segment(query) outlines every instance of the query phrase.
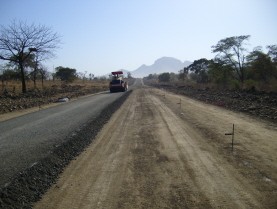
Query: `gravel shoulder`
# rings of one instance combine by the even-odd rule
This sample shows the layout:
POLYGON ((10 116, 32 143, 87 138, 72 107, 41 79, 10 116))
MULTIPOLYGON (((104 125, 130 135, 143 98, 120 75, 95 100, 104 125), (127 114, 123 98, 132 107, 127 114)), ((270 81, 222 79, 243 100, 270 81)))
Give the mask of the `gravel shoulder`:
POLYGON ((273 123, 257 120, 244 114, 236 113, 217 107, 199 102, 186 97, 169 93, 165 95, 163 91, 146 87, 136 89, 112 117, 97 136, 91 145, 68 166, 60 176, 56 184, 52 186, 39 202, 35 204, 34 209, 47 208, 177 208, 275 208, 277 204, 276 200, 277 192, 277 159, 276 155, 277 147, 277 126, 273 123), (224 134, 230 131, 233 123, 235 123, 235 150, 231 152, 230 138, 224 134))

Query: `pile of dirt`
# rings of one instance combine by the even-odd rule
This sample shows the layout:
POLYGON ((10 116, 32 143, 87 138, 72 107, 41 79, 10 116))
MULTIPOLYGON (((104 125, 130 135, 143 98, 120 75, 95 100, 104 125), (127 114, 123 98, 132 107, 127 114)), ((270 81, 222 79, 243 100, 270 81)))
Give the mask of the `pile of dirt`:
POLYGON ((17 111, 19 110, 26 109, 56 102, 61 98, 68 98, 70 99, 79 97, 84 95, 96 93, 103 91, 107 91, 107 87, 103 86, 100 86, 96 88, 86 88, 85 86, 77 85, 64 85, 66 84, 60 86, 54 85, 50 88, 42 90, 31 90, 23 94, 21 93, 19 94, 11 92, 3 92, 0 96, 0 114, 17 111))
POLYGON ((106 107, 97 118, 92 119, 85 124, 82 128, 77 131, 76 135, 64 140, 66 142, 55 148, 55 150, 45 158, 24 171, 15 176, 9 184, 2 188, 0 188, 0 208, 10 209, 11 208, 22 208, 26 209, 32 207, 32 203, 38 201, 51 185, 56 182, 59 175, 70 161, 80 154, 91 142, 102 128, 109 120, 112 115, 123 103, 133 91, 129 91, 114 102, 106 107))
POLYGON ((243 112, 253 116, 267 120, 273 122, 277 122, 277 93, 272 93, 253 91, 242 91, 220 90, 216 90, 207 88, 205 89, 197 89, 190 86, 178 86, 170 85, 152 84, 154 87, 167 90, 174 93, 183 95, 211 104, 235 111, 239 112, 243 112))

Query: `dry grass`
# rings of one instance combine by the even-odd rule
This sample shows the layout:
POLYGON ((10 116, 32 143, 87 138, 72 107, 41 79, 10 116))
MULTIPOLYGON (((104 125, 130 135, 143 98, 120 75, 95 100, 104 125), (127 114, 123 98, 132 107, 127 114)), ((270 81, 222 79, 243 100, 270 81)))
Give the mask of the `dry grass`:
MULTIPOLYGON (((65 83, 58 80, 54 81, 45 81, 43 87, 39 81, 37 84, 37 88, 34 88, 33 82, 27 81, 27 92, 24 94, 21 93, 21 82, 17 81, 10 82, 2 84, 2 90, 0 93, 0 115, 4 113, 19 111, 35 107, 38 107, 51 104, 57 102, 60 98, 64 98, 66 97, 70 99, 77 98, 81 96, 92 94, 109 90, 109 80, 90 80, 92 81, 84 80, 76 80, 71 83, 65 83)), ((129 86, 133 84, 135 79, 125 79, 129 81, 129 86)))
POLYGON ((92 94, 108 90, 109 81, 99 80, 86 81, 80 80, 76 80, 75 82, 67 84, 58 80, 54 81, 45 81, 43 86, 39 83, 37 83, 37 87, 35 89, 33 83, 29 81, 27 83, 27 92, 24 94, 21 93, 21 83, 18 81, 9 82, 2 86, 2 90, 0 93, 0 114, 11 112, 20 111, 34 107, 38 107, 51 104, 57 102, 59 98, 63 98, 66 97, 71 99, 90 94, 92 94))
MULTIPOLYGON (((75 80, 74 82, 66 84, 63 82, 59 80, 54 80, 56 81, 50 80, 45 80, 43 86, 42 85, 40 81, 38 81, 35 89, 33 81, 26 81, 27 91, 38 90, 42 91, 48 89, 55 87, 56 88, 61 88, 66 85, 71 86, 77 86, 81 87, 85 89, 89 89, 93 88, 100 89, 108 89, 108 85, 109 81, 107 79, 106 81, 100 80, 75 80)), ((15 94, 20 94, 22 90, 22 86, 21 81, 10 81, 2 83, 1 88, 1 92, 0 94, 4 92, 4 91, 15 94)))

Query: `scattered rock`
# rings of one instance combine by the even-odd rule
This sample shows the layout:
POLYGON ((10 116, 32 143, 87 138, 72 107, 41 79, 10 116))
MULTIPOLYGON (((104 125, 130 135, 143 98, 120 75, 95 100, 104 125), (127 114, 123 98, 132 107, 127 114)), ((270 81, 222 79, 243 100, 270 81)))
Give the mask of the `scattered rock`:
POLYGON ((248 107, 248 110, 256 110, 258 108, 254 105, 250 105, 252 106, 248 107))
POLYGON ((69 100, 69 98, 67 97, 61 97, 63 98, 58 98, 57 102, 68 102, 69 100))

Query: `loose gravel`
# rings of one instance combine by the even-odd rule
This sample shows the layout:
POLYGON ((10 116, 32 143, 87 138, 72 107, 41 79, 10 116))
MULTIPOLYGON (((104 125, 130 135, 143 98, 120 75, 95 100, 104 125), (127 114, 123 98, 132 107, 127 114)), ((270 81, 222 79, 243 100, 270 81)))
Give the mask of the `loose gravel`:
POLYGON ((76 135, 70 137, 62 144, 54 149, 53 152, 43 159, 25 170, 14 177, 9 184, 0 189, 0 208, 11 209, 27 209, 32 208, 32 204, 40 199, 45 192, 49 189, 51 185, 55 183, 60 173, 62 173, 65 167, 85 149, 92 141, 105 124, 107 123, 112 115, 123 103, 133 91, 129 91, 114 102, 106 107, 97 118, 94 118, 88 121, 81 129, 76 132, 76 135))

